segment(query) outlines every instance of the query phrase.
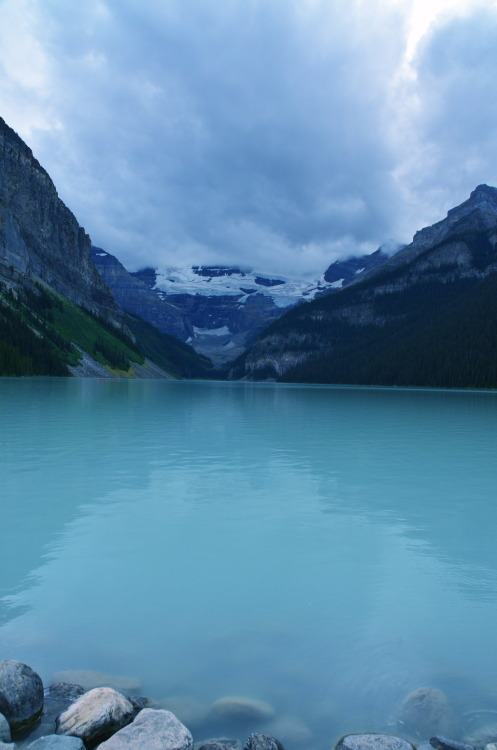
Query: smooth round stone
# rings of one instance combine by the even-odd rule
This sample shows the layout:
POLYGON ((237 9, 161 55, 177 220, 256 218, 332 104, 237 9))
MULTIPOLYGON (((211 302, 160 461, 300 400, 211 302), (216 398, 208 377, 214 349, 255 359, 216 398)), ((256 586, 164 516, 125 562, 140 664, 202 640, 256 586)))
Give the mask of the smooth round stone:
POLYGON ((398 725, 397 730, 403 734, 407 732, 408 736, 412 735, 421 738, 429 739, 432 735, 454 736, 457 731, 455 718, 446 695, 441 690, 430 687, 423 687, 410 692, 405 698, 400 707, 397 718, 398 725))
POLYGON ((54 735, 47 735, 39 738, 27 746, 26 750, 85 750, 85 746, 83 742, 80 738, 71 736, 58 735, 52 734, 54 735))
POLYGON ((9 723, 11 730, 21 729, 36 721, 43 711, 44 696, 43 684, 39 675, 27 665, 14 660, 5 660, 0 662, 0 711, 9 723))
POLYGON ((120 692, 127 693, 132 693, 140 690, 141 686, 140 681, 134 678, 110 674, 102 672, 87 670, 67 670, 58 672, 53 675, 53 683, 69 683, 82 686, 86 691, 99 687, 109 687, 120 692))
POLYGON ((111 735, 119 730, 131 721, 135 713, 133 706, 125 697, 113 689, 104 687, 91 690, 84 694, 73 703, 56 720, 56 733, 75 736, 81 738, 85 744, 92 744, 111 735))
POLYGON ((482 747, 487 745, 497 743, 497 723, 492 724, 487 724, 476 729, 469 735, 464 738, 464 742, 471 745, 482 747))
POLYGON ((164 710, 157 710, 146 708, 141 711, 133 722, 116 733, 108 740, 99 745, 99 750, 193 750, 193 744, 192 734, 171 712, 164 710))
POLYGON ((250 734, 244 747, 244 750, 284 750, 282 744, 275 738, 269 735, 255 733, 250 734))
POLYGON ((0 742, 5 743, 9 743, 11 739, 11 733, 9 724, 6 718, 0 713, 0 742))
POLYGON ((239 697, 225 697, 218 700, 212 704, 209 710, 209 718, 222 720, 228 722, 234 722, 245 723, 251 721, 266 721, 272 718, 275 712, 273 707, 269 704, 262 701, 239 697))
POLYGON ((396 736, 378 733, 356 733, 347 735, 341 738, 335 746, 335 750, 414 750, 412 744, 396 736))

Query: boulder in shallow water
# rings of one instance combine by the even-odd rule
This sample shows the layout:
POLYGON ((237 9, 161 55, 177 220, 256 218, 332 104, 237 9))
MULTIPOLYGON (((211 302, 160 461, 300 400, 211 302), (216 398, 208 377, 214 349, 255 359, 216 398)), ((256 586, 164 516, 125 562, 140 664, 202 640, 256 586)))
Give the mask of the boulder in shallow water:
POLYGON ((405 740, 393 735, 378 733, 353 733, 342 737, 335 746, 335 750, 414 750, 413 745, 405 740))
POLYGON ((53 675, 53 683, 62 682, 76 684, 82 686, 87 691, 97 687, 110 687, 122 693, 134 693, 140 690, 141 686, 140 681, 134 678, 109 674, 102 672, 87 670, 67 670, 58 672, 53 675))
POLYGON ((427 739, 434 735, 451 736, 457 736, 458 732, 456 720, 445 693, 438 689, 430 687, 423 687, 410 692, 403 701, 397 714, 397 725, 398 731, 412 738, 427 739))
POLYGON ((480 726, 479 728, 475 729, 468 735, 464 737, 464 742, 470 745, 480 747, 497 742, 497 724, 495 723, 480 726))
POLYGON ((11 733, 9 724, 6 718, 0 713, 0 742, 9 743, 11 739, 11 733))
POLYGON ((295 717, 290 715, 283 715, 275 718, 269 723, 260 728, 263 733, 273 737, 277 737, 284 745, 306 747, 313 745, 313 736, 311 731, 305 724, 295 717))
POLYGON ((58 717, 56 723, 56 734, 72 735, 81 738, 85 744, 92 744, 113 734, 129 723, 135 714, 135 710, 129 701, 122 695, 111 688, 104 687, 91 690, 81 696, 58 717))
POLYGON ((171 712, 183 723, 190 729, 200 724, 205 720, 207 713, 207 706, 200 702, 187 696, 169 696, 157 701, 159 707, 171 712))
POLYGON ((99 746, 99 750, 193 750, 193 740, 190 732, 171 712, 164 710, 158 710, 146 708, 140 712, 133 722, 113 735, 110 739, 104 742, 99 746))
POLYGON ((275 738, 269 735, 255 733, 250 734, 244 747, 244 750, 284 750, 283 745, 275 738))
POLYGON ((42 681, 39 675, 27 665, 14 660, 0 661, 0 711, 7 720, 12 731, 18 730, 28 726, 39 718, 43 710, 44 694, 42 681))
POLYGON ((224 697, 214 702, 209 709, 208 718, 214 720, 219 720, 229 723, 235 723, 260 722, 269 720, 274 716, 275 712, 273 707, 269 704, 265 702, 241 697, 224 697))
POLYGON ((79 737, 51 734, 39 738, 27 746, 26 750, 85 750, 85 746, 83 742, 79 737))
POLYGON ((211 738, 213 739, 204 740, 194 743, 194 750, 215 750, 214 746, 226 748, 229 750, 243 750, 243 744, 239 739, 219 738, 211 738))

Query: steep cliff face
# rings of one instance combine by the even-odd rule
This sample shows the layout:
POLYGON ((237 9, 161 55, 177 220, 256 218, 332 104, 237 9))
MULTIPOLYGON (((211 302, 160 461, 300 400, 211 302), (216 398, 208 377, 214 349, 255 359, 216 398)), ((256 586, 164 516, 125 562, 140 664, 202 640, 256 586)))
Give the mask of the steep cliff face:
POLYGON ((497 330, 497 305, 494 311, 492 291, 497 274, 497 189, 480 184, 472 193, 469 199, 449 212, 446 219, 417 233, 412 242, 380 267, 331 296, 318 299, 289 312, 264 332, 231 372, 233 377, 278 377, 284 380, 419 385, 491 385, 484 371, 495 369, 486 354, 494 349, 493 332, 497 330), (470 369, 477 360, 480 364, 470 369))
POLYGON ((193 336, 193 327, 181 310, 161 298, 150 289, 148 285, 137 276, 129 273, 116 257, 97 247, 92 247, 92 259, 102 278, 111 290, 118 304, 126 310, 140 317, 149 322, 162 332, 176 337, 182 341, 186 341, 193 336))
POLYGON ((0 118, 0 282, 4 287, 14 288, 28 284, 33 281, 42 281, 72 301, 103 317, 119 320, 120 316, 111 293, 96 270, 91 258, 89 237, 79 225, 75 217, 59 198, 51 178, 35 158, 29 148, 13 130, 0 118))

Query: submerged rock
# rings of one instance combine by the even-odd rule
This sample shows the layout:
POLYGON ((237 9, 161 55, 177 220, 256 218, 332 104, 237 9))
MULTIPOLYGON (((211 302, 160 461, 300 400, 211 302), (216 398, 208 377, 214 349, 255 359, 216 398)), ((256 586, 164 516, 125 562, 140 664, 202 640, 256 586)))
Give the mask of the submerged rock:
POLYGON ((107 738, 130 722, 135 714, 135 710, 129 701, 122 695, 111 688, 104 687, 91 690, 80 697, 65 711, 59 716, 56 722, 56 733, 75 736, 80 738, 87 744, 91 744, 99 740, 107 738))
POLYGON ((99 746, 99 750, 193 750, 193 741, 191 733, 171 712, 164 710, 156 710, 147 708, 140 712, 133 722, 113 735, 110 739, 104 742, 99 746))
POLYGON ((207 713, 207 706, 200 702, 187 696, 169 696, 158 701, 158 705, 162 708, 171 712, 183 723, 190 728, 194 727, 200 724, 205 720, 207 713))
POLYGON ((53 676, 53 683, 70 683, 80 685, 87 691, 97 687, 109 687, 123 693, 131 693, 139 691, 141 687, 140 681, 134 678, 109 674, 102 672, 87 670, 66 670, 57 672, 53 676))
POLYGON ((9 724, 7 720, 2 713, 0 716, 0 742, 6 743, 10 742, 11 738, 11 733, 9 724))
POLYGON ((268 735, 256 733, 250 734, 244 747, 244 750, 284 750, 283 745, 275 738, 268 735))
POLYGON ((266 721, 272 718, 275 713, 274 708, 269 704, 265 702, 246 698, 236 697, 224 697, 213 703, 209 709, 208 718, 231 723, 246 723, 250 721, 266 721))
POLYGON ((436 735, 449 736, 457 734, 457 726, 455 718, 446 695, 441 690, 430 687, 423 687, 410 692, 404 699, 400 707, 397 718, 398 730, 411 737, 426 738, 436 735))
POLYGON ((414 750, 413 745, 405 740, 393 735, 378 733, 353 733, 342 737, 335 746, 335 750, 414 750))
POLYGON ((44 700, 43 684, 39 675, 27 665, 14 660, 5 660, 0 662, 0 711, 9 723, 11 730, 16 731, 25 727, 36 721, 42 713, 44 700))
POLYGON ((471 734, 464 737, 464 742, 477 747, 482 747, 497 742, 497 723, 485 725, 473 731, 471 734))
POLYGON ((61 735, 51 734, 39 738, 27 746, 26 750, 85 750, 85 746, 82 740, 78 737, 61 735))
POLYGON ((194 743, 194 750, 216 750, 215 746, 218 748, 226 748, 229 750, 243 750, 243 744, 239 739, 219 738, 214 738, 194 743))
POLYGON ((304 747, 314 744, 312 743, 313 736, 311 731, 305 724, 295 717, 290 715, 283 715, 276 718, 266 725, 262 727, 263 732, 269 736, 278 737, 283 744, 296 745, 304 747))
POLYGON ((474 750, 473 745, 467 744, 443 737, 437 736, 430 738, 429 745, 436 750, 474 750))

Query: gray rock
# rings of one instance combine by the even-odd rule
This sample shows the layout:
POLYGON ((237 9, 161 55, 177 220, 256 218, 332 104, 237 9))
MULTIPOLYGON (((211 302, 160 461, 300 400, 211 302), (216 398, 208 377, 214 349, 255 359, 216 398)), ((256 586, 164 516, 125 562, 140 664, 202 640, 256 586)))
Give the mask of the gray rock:
POLYGON ((458 732, 455 717, 445 694, 440 690, 430 687, 423 687, 410 692, 405 698, 400 707, 397 717, 397 723, 398 731, 412 738, 421 738, 425 739, 435 735, 444 736, 455 736, 458 732))
POLYGON ((392 735, 379 733, 356 733, 343 736, 335 746, 335 750, 413 750, 413 745, 405 740, 392 735))
POLYGON ((474 750, 473 745, 467 744, 460 742, 447 738, 439 736, 430 738, 429 745, 436 750, 474 750))
POLYGON ((217 741, 211 741, 209 742, 203 743, 198 746, 198 750, 233 750, 230 746, 217 741))
POLYGON ((284 750, 282 744, 275 738, 271 736, 257 733, 250 734, 244 747, 244 750, 284 750))
POLYGON ((102 672, 87 670, 66 670, 58 672, 53 675, 53 679, 54 683, 62 682, 67 683, 76 684, 82 687, 87 691, 99 687, 110 687, 117 691, 125 693, 130 693, 137 692, 141 687, 140 681, 135 678, 110 674, 102 672))
POLYGON ((497 742, 497 723, 492 724, 488 724, 475 729, 471 734, 464 737, 464 742, 477 747, 482 747, 488 744, 497 742))
POLYGON ((29 666, 14 660, 5 660, 0 662, 0 712, 4 715, 12 730, 22 729, 37 720, 42 713, 44 700, 43 684, 41 678, 29 666))
POLYGON ((77 737, 53 734, 45 736, 39 738, 27 746, 26 750, 86 750, 83 741, 77 737))
POLYGON ((193 750, 193 744, 192 734, 171 712, 164 710, 157 710, 146 708, 140 712, 132 724, 119 731, 99 746, 99 750, 193 750))
POLYGON ((65 711, 59 716, 56 722, 56 733, 80 737, 87 745, 108 737, 129 723, 135 714, 135 710, 129 701, 122 695, 111 688, 104 687, 91 690, 80 697, 65 711))
POLYGON ((211 750, 215 750, 211 747, 214 745, 221 747, 227 748, 229 750, 243 750, 243 744, 240 740, 236 739, 222 738, 211 738, 213 739, 204 740, 194 743, 194 750, 201 750, 206 748, 209 746, 211 750))
POLYGON ((8 743, 0 742, 0 750, 16 750, 16 745, 13 743, 8 743))
POLYGON ((207 706, 200 702, 187 696, 169 696, 158 700, 158 707, 162 708, 171 712, 183 723, 191 729, 201 724, 205 720, 207 713, 207 706))
POLYGON ((208 718, 233 723, 246 723, 252 721, 266 721, 272 718, 275 712, 273 707, 269 704, 265 702, 246 698, 236 697, 224 697, 213 703, 209 709, 208 718))
POLYGON ((78 684, 72 684, 64 682, 58 682, 51 685, 47 688, 45 688, 45 701, 50 700, 71 703, 74 701, 86 692, 82 686, 78 684))
POLYGON ((0 742, 6 743, 10 742, 11 738, 11 733, 9 724, 6 718, 0 713, 0 742))
POLYGON ((262 732, 272 737, 277 737, 283 744, 296 745, 302 747, 308 747, 313 745, 313 736, 311 731, 305 724, 295 717, 290 715, 283 715, 276 718, 261 727, 262 732))

